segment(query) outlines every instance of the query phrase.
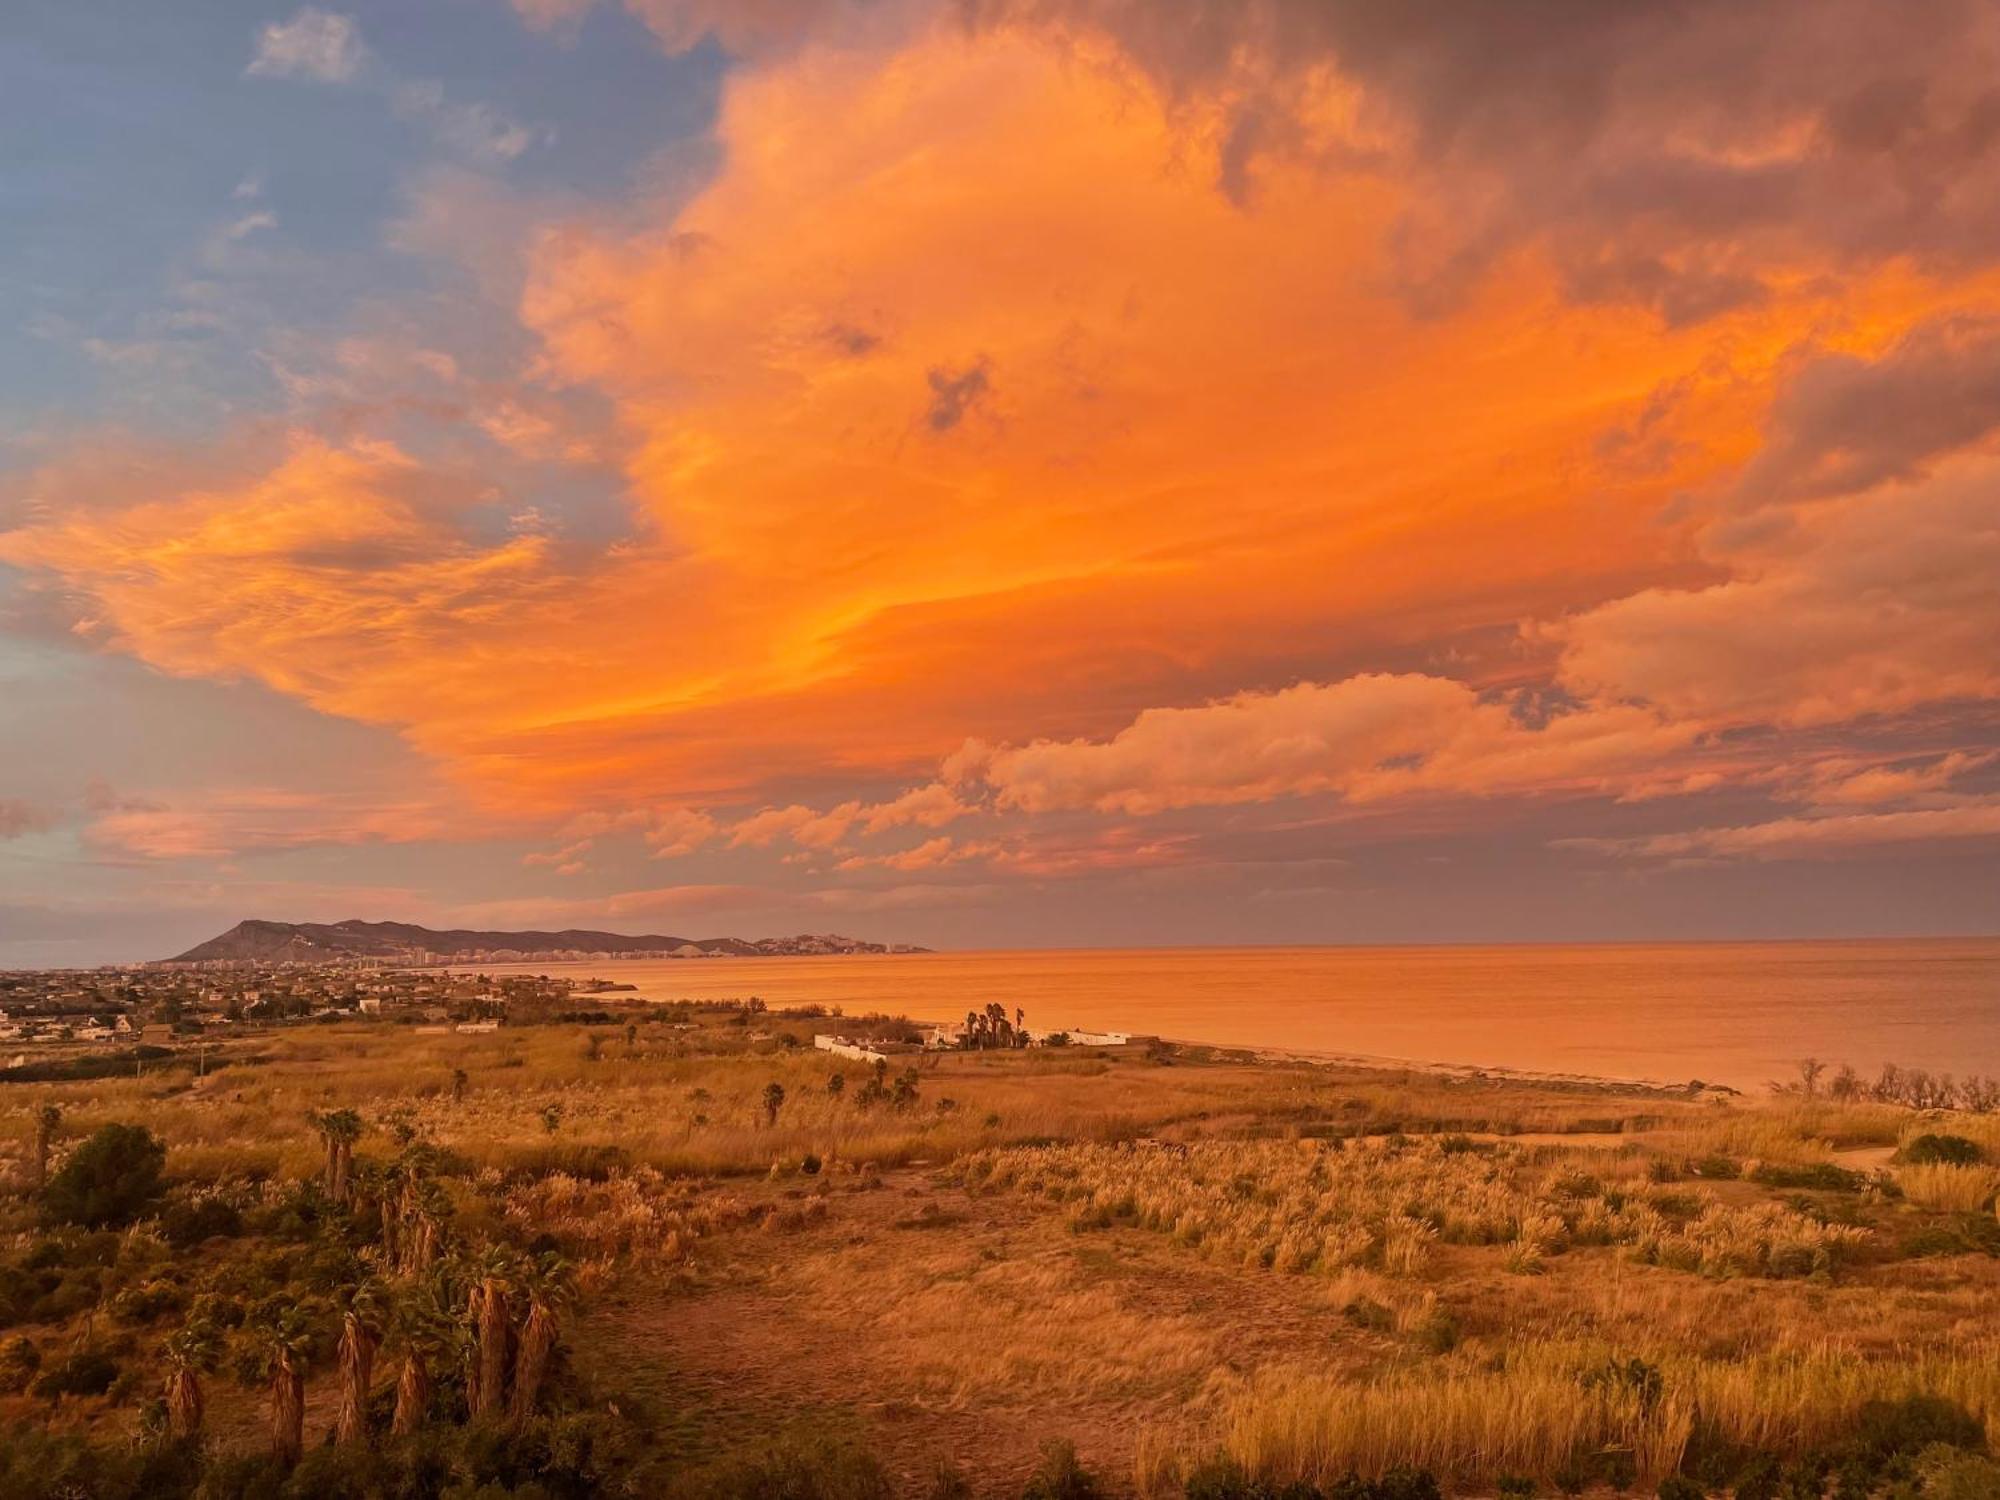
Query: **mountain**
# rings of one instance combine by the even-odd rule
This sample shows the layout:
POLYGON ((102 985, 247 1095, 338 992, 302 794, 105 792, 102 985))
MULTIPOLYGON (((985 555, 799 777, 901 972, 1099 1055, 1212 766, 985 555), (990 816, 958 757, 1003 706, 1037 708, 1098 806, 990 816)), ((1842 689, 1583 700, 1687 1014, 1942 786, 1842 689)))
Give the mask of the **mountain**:
POLYGON ((408 963, 550 960, 560 957, 632 956, 671 957, 765 956, 923 951, 910 946, 870 943, 833 934, 747 940, 729 937, 698 939, 661 935, 630 936, 592 930, 528 931, 436 930, 404 923, 351 920, 331 924, 295 923, 250 919, 168 961, 172 963, 236 962, 319 963, 346 961, 408 963))

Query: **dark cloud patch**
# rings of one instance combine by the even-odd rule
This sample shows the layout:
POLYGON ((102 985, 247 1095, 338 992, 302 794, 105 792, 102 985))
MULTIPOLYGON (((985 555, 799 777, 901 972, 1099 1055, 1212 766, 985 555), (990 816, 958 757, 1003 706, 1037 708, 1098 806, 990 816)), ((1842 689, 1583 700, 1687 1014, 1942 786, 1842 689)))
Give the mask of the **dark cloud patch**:
POLYGON ((1888 481, 1921 478, 1935 460, 1984 440, 2000 429, 2000 319, 1947 318, 1918 327, 1880 359, 1869 360, 1846 354, 1823 354, 1805 361, 1774 400, 1766 446, 1741 477, 1737 495, 1745 505, 1852 493, 1888 481))
POLYGON ((956 371, 944 366, 935 366, 926 371, 931 397, 925 416, 926 423, 934 433, 950 432, 961 423, 967 413, 990 392, 989 362, 983 355, 969 365, 956 371))
POLYGON ((1417 205, 1393 248, 1413 306, 1438 311, 1498 257, 1524 242, 1547 246, 1575 299, 1646 305, 1670 323, 1693 323, 1758 300, 1772 275, 1806 263, 1858 269, 1902 256, 1941 270, 1990 263, 2000 242, 2000 11, 1985 0, 1771 0, 1748 6, 1733 0, 1459 0, 1447 6, 1384 5, 1372 0, 956 0, 971 26, 1011 24, 1109 36, 1172 97, 1223 99, 1236 117, 1218 144, 1218 182, 1240 203, 1257 154, 1290 149, 1298 138, 1281 123, 1298 117, 1329 66, 1361 88, 1364 123, 1400 143, 1385 168, 1419 188, 1417 205))
POLYGON ((863 328, 844 322, 833 322, 824 331, 824 336, 829 344, 840 353, 851 358, 860 358, 878 348, 882 342, 879 336, 863 328))

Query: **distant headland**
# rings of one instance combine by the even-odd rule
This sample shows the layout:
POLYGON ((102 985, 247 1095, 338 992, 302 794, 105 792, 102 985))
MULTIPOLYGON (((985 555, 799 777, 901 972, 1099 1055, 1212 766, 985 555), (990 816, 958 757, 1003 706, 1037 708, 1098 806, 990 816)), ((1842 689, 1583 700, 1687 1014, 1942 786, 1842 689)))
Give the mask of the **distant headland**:
POLYGON ((350 920, 329 924, 285 922, 251 919, 164 962, 176 964, 227 963, 489 963, 639 958, 696 958, 908 953, 929 951, 911 945, 868 942, 835 934, 806 934, 750 940, 732 937, 696 939, 665 935, 625 935, 577 928, 557 931, 435 930, 412 924, 350 920))

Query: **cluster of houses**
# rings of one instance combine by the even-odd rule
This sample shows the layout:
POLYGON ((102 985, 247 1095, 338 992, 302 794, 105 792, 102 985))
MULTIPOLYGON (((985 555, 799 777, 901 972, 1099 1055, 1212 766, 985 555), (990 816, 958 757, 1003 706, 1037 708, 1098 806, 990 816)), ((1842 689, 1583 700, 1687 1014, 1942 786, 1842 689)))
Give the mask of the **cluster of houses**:
MULTIPOLYGON (((923 1028, 921 1044, 871 1040, 859 1041, 835 1034, 815 1034, 814 1047, 835 1056, 871 1064, 886 1060, 890 1054, 920 1050, 962 1050, 968 1046, 968 1029, 964 1022, 933 1024, 923 1028)), ((1119 1047, 1148 1044, 1159 1040, 1154 1036, 1112 1031, 1058 1030, 1021 1027, 1014 1033, 1025 1046, 1119 1047)))
POLYGON ((0 971, 0 1067, 22 1067, 58 1048, 69 1051, 174 1045, 246 1025, 284 1024, 367 1017, 412 1023, 424 1030, 492 1031, 510 1004, 527 1003, 561 1008, 603 991, 632 988, 603 981, 536 976, 398 972, 367 965, 238 965, 200 969, 142 966, 88 970, 0 971))

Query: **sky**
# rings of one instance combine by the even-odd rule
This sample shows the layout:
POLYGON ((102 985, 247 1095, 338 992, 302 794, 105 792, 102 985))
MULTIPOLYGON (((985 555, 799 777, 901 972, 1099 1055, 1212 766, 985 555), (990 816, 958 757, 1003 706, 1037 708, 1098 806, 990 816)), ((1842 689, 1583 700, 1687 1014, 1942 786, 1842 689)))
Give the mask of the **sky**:
POLYGON ((2000 934, 2000 10, 1976 1, 1470 0, 1429 8, 1314 0, 384 0, 301 7, 240 0, 13 0, 0 26, 0 966, 163 958, 245 917, 750 936, 824 930, 945 947, 1622 940, 2000 934))

